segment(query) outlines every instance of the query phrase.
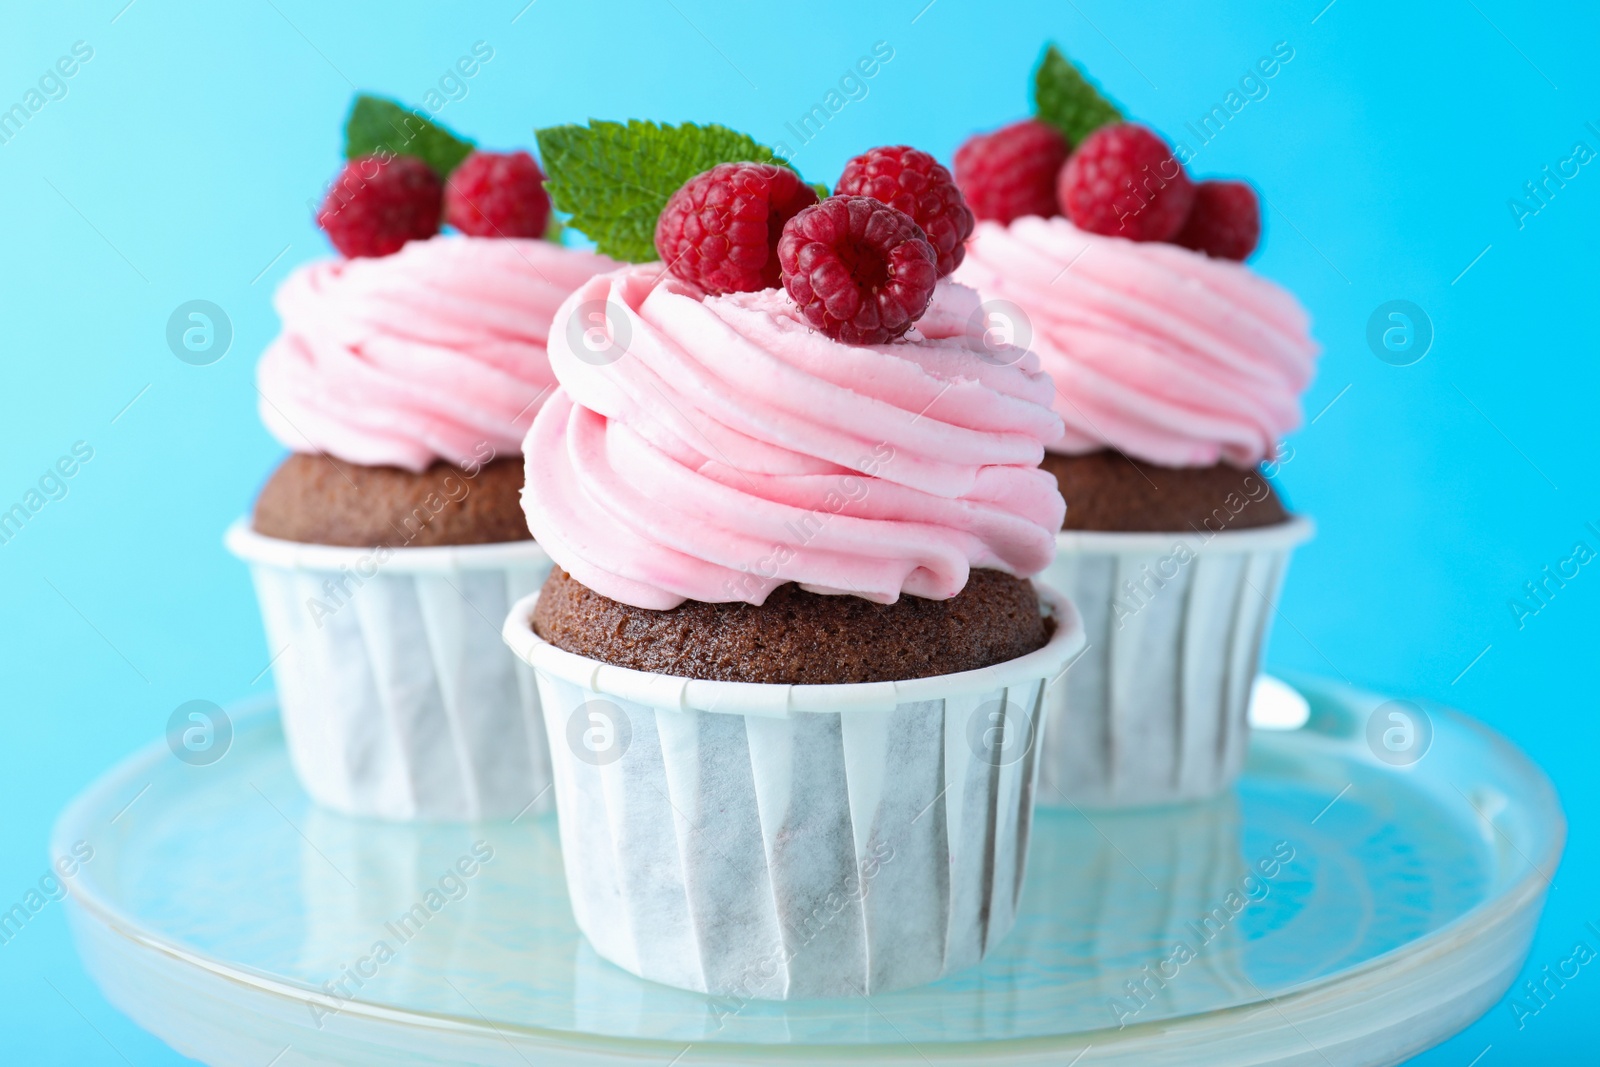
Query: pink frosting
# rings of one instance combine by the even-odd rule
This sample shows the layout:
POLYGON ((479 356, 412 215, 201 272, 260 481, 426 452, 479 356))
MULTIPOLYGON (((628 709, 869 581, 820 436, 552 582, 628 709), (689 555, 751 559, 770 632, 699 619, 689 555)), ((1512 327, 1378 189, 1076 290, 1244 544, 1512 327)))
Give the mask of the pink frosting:
POLYGON ((979 290, 986 301, 1008 301, 1024 311, 1031 346, 1057 385, 1055 408, 1066 424, 1066 436, 1049 446, 1053 452, 1080 453, 1111 447, 1150 462, 1171 466, 1206 466, 1225 459, 1241 466, 1259 463, 1302 419, 1299 399, 1311 379, 1319 348, 1309 335, 1309 317, 1292 295, 1241 265, 1163 243, 1139 243, 1081 232, 1064 219, 1029 216, 1006 225, 980 222, 956 279, 979 290))
POLYGON ((978 302, 971 291, 943 282, 926 321, 937 338, 915 330, 902 344, 848 347, 808 328, 781 289, 708 298, 652 266, 605 274, 584 284, 558 312, 549 351, 561 387, 539 414, 528 436, 524 505, 533 534, 559 566, 602 595, 643 608, 667 609, 685 601, 762 603, 773 588, 792 580, 808 590, 892 603, 903 593, 937 600, 957 595, 975 566, 1028 577, 1049 564, 1065 509, 1052 477, 1036 468, 1062 424, 1049 408, 1053 389, 1032 355, 1015 349, 987 359, 959 325, 978 302), (575 316, 588 325, 606 301, 620 358, 602 363, 565 322, 575 316))
POLYGON ((290 450, 328 453, 350 462, 424 470, 438 458, 457 464, 515 451, 541 403, 555 390, 546 350, 551 319, 565 297, 594 274, 617 267, 614 260, 539 240, 442 236, 410 243, 391 256, 317 262, 294 271, 274 297, 283 327, 257 368, 261 415, 269 431, 290 450))

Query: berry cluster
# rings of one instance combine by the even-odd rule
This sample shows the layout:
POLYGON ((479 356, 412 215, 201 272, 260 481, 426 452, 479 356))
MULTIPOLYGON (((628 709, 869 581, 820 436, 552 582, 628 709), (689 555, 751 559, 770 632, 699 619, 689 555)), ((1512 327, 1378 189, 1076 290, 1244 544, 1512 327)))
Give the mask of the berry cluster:
POLYGON ((1256 247, 1260 231, 1260 210, 1255 193, 1247 184, 1235 181, 1192 181, 1165 142, 1147 127, 1119 122, 1093 130, 1074 150, 1057 130, 1032 118, 969 139, 955 155, 956 180, 978 217, 1008 223, 1020 215, 1064 215, 1081 230, 1142 241, 1170 242, 1219 258, 1243 261, 1256 247))
POLYGON ((669 200, 656 222, 655 248, 672 273, 710 293, 747 292, 783 286, 807 322, 831 337, 852 344, 884 344, 902 336, 929 306, 937 280, 959 266, 976 220, 950 172, 926 153, 906 146, 877 147, 848 161, 832 196, 822 200, 787 167, 747 162, 723 163, 691 178, 669 200))
POLYGON ((472 150, 443 180, 423 159, 386 151, 350 158, 330 188, 316 219, 340 253, 348 257, 382 257, 398 251, 406 242, 434 237, 446 222, 464 234, 483 237, 532 238, 544 235, 551 209, 542 171, 528 152, 499 153, 472 150))

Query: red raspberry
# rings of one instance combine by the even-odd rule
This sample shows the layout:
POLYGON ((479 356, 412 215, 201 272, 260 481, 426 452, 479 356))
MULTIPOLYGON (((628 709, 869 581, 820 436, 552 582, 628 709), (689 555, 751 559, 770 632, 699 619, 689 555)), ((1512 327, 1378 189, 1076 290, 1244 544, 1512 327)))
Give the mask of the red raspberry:
POLYGON ((1137 241, 1168 241, 1183 225, 1194 198, 1194 187, 1164 141, 1147 128, 1132 124, 1116 124, 1095 130, 1074 150, 1060 174, 1057 191, 1062 210, 1075 226, 1088 232, 1125 237, 1137 241))
POLYGON ((528 152, 496 153, 474 151, 447 178, 444 197, 446 221, 463 233, 480 237, 537 238, 545 234, 552 204, 544 186, 545 175, 528 152))
POLYGON ((858 345, 886 343, 904 334, 928 307, 938 278, 936 253, 920 226, 908 215, 871 197, 835 195, 798 213, 784 228, 777 250, 784 286, 807 322, 836 340, 858 345))
POLYGON ((964 243, 974 230, 974 216, 949 171, 927 153, 906 146, 877 147, 848 161, 834 190, 836 196, 870 196, 912 217, 936 252, 940 278, 954 271, 964 258, 964 243))
POLYGON ((1029 215, 1048 217, 1060 214, 1056 190, 1058 174, 1070 151, 1067 141, 1055 128, 1031 118, 968 139, 956 153, 954 161, 955 179, 977 218, 1007 223, 1018 217, 1029 215))
POLYGON ((1261 224, 1259 205, 1255 191, 1245 182, 1213 180, 1196 184, 1194 202, 1187 220, 1172 241, 1177 244, 1215 257, 1243 261, 1254 251, 1259 240, 1261 224))
POLYGON ((786 224, 799 210, 817 202, 817 193, 788 167, 752 162, 723 163, 691 178, 672 195, 658 218, 654 241, 656 250, 673 274, 697 285, 710 293, 749 292, 778 287, 781 278, 775 248, 786 224))
POLYGON ((419 159, 410 156, 370 155, 350 160, 341 171, 316 217, 336 248, 346 257, 379 257, 394 253, 409 241, 428 238, 439 232, 442 203, 442 185, 433 171, 419 159))

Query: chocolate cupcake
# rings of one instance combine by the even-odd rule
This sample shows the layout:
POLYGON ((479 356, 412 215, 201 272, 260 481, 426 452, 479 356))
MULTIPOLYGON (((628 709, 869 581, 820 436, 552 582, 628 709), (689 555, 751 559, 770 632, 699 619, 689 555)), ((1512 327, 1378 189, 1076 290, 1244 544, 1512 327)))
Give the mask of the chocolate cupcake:
POLYGON ((1311 378, 1316 352, 1305 313, 1291 295, 1241 265, 1168 244, 1084 233, 1063 218, 1022 217, 1007 226, 981 222, 960 275, 991 299, 1023 309, 1033 348, 1053 378, 1067 433, 1052 445, 1043 466, 1056 476, 1068 508, 1056 561, 1046 577, 1071 595, 1084 613, 1091 649, 1064 679, 1046 747, 1043 802, 1116 806, 1166 803, 1216 794, 1236 778, 1246 752, 1248 699, 1291 548, 1309 536, 1311 524, 1288 513, 1269 478, 1287 457, 1277 442, 1300 423, 1299 397, 1311 378))
POLYGON ((568 292, 615 261, 540 240, 460 236, 410 241, 393 254, 324 261, 294 271, 276 294, 283 329, 262 358, 258 374, 261 415, 268 428, 292 453, 265 482, 251 518, 228 531, 228 546, 249 563, 264 614, 289 750, 302 783, 316 802, 345 813, 395 819, 470 819, 514 816, 535 804, 548 787, 548 759, 532 675, 484 636, 515 599, 539 587, 551 564, 528 531, 521 509, 521 437, 555 384, 545 351, 551 317, 568 292))
POLYGON ((1068 504, 1055 563, 1045 577, 1071 595, 1084 613, 1090 650, 1061 686, 1044 757, 1045 802, 1111 806, 1164 803, 1215 794, 1233 781, 1245 756, 1247 703, 1290 549, 1310 535, 1310 523, 1289 514, 1269 478, 1286 458, 1278 444, 1301 421, 1300 402, 1318 355, 1305 312, 1290 294, 1243 266, 1261 230, 1255 193, 1240 181, 1192 181, 1158 134, 1119 120, 1117 108, 1101 99, 1070 114, 1052 113, 1045 84, 1058 77, 1075 100, 1093 92, 1060 56, 1048 57, 1039 72, 1039 119, 973 138, 957 157, 970 196, 992 215, 978 224, 957 278, 979 290, 986 302, 976 324, 1005 329, 1037 354, 1056 386, 1055 408, 1066 428, 1044 461, 1068 504))
POLYGON ((292 453, 272 474, 257 497, 251 524, 259 534, 281 540, 355 547, 420 547, 500 543, 531 540, 519 502, 523 475, 521 457, 499 457, 480 464, 469 460, 466 467, 438 459, 422 471, 351 463, 329 452, 303 453, 292 453))
POLYGON ((542 409, 526 441, 528 526, 557 563, 541 594, 518 603, 505 624, 506 641, 535 668, 546 712, 567 876, 577 922, 600 955, 645 978, 714 994, 771 998, 868 994, 933 979, 978 960, 1012 924, 1025 852, 1044 690, 1082 640, 1071 604, 1027 580, 1050 561, 1063 509, 1053 478, 1036 466, 1061 423, 1049 409, 1051 386, 1028 353, 993 362, 963 332, 977 295, 943 282, 917 324, 897 343, 846 344, 815 328, 779 289, 713 295, 656 267, 623 270, 588 281, 558 313, 550 359, 562 387, 542 409), (563 318, 604 307, 607 359, 570 345, 563 318))
POLYGON ((637 670, 700 679, 767 684, 841 685, 909 679, 985 668, 1032 652, 1046 645, 1048 629, 1031 582, 999 571, 973 570, 963 590, 944 601, 905 596, 891 604, 874 603, 855 596, 822 595, 789 583, 775 588, 761 604, 687 602, 665 611, 644 611, 595 593, 557 569, 547 581, 532 621, 536 634, 553 645, 578 655, 637 670))

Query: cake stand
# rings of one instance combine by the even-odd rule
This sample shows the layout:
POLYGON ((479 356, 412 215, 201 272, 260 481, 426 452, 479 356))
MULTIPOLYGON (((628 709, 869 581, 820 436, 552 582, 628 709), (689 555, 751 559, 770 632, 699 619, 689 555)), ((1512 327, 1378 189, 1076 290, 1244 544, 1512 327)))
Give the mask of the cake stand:
POLYGON ((1392 1065, 1462 1029, 1505 993, 1524 960, 1564 841, 1565 823, 1549 780, 1505 739, 1460 714, 1301 679, 1310 717, 1298 729, 1256 730, 1244 778, 1232 794, 1199 806, 1133 813, 1039 809, 1018 924, 985 963, 933 985, 865 999, 782 1003, 717 999, 646 983, 597 958, 580 936, 568 912, 553 814, 471 825, 404 826, 343 818, 314 808, 294 780, 271 703, 231 709, 231 743, 215 762, 178 759, 164 742, 130 758, 80 796, 57 822, 54 855, 93 854, 69 880, 69 915, 84 963, 115 1005, 182 1053, 209 1064, 285 1067, 307 1064, 459 1065, 924 1064, 1223 1064, 1392 1065))

